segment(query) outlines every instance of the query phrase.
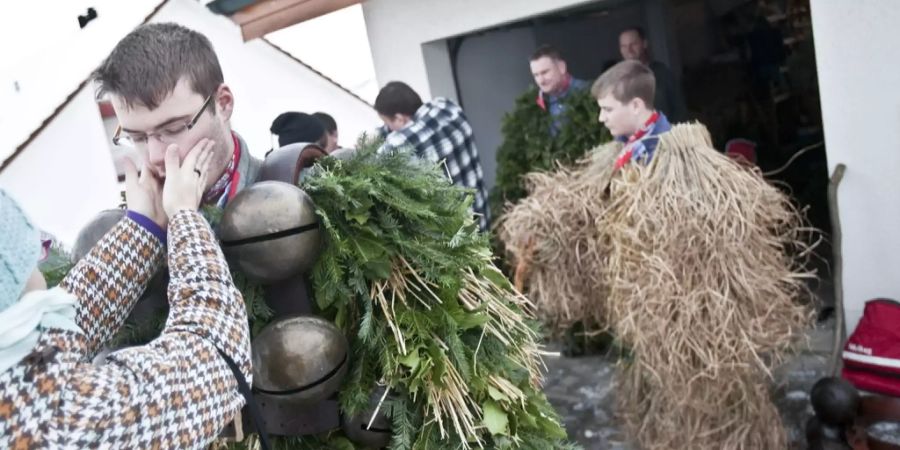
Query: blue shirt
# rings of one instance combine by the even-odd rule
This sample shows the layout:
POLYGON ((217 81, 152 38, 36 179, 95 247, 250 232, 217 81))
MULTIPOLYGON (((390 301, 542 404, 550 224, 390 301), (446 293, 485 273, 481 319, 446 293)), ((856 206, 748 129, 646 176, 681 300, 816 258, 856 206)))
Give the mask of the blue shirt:
POLYGON ((588 81, 577 79, 573 77, 567 89, 558 95, 552 95, 539 92, 538 104, 550 114, 553 118, 553 122, 551 126, 551 134, 555 136, 560 131, 562 124, 560 117, 563 113, 565 109, 565 105, 563 104, 563 100, 568 97, 570 93, 576 90, 584 90, 588 88, 588 81))
MULTIPOLYGON (((645 164, 650 162, 660 139, 660 135, 671 130, 671 125, 664 113, 660 111, 658 118, 651 128, 645 135, 645 136, 634 142, 632 150, 631 161, 636 162, 640 161, 645 164)), ((627 143, 630 136, 617 136, 616 140, 620 142, 627 143)))

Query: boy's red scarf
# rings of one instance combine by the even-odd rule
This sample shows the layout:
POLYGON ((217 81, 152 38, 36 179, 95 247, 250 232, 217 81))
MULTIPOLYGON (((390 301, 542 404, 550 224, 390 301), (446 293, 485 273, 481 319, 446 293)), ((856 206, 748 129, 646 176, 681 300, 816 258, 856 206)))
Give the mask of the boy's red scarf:
POLYGON ((655 110, 642 127, 629 137, 622 152, 617 159, 615 163, 614 169, 617 170, 621 168, 631 160, 636 144, 653 129, 660 116, 658 112, 655 110))

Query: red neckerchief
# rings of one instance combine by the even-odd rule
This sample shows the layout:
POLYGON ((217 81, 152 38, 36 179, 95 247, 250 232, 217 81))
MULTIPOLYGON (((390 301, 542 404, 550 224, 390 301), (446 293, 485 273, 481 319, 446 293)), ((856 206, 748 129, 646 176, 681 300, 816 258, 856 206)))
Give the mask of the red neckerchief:
POLYGON ((241 154, 240 142, 236 135, 232 132, 232 137, 234 145, 234 151, 232 159, 228 167, 220 178, 204 196, 203 203, 210 203, 215 202, 228 190, 228 201, 235 196, 240 177, 238 170, 241 154))
POLYGON ((241 148, 240 141, 236 135, 232 131, 232 136, 235 149, 235 152, 233 156, 233 163, 230 176, 231 180, 228 195, 228 200, 231 200, 236 195, 238 186, 240 181, 240 173, 238 169, 241 156, 241 148))
MULTIPOLYGON (((542 110, 547 111, 546 104, 544 98, 543 92, 539 90, 536 101, 536 103, 542 110)), ((563 89, 559 92, 564 93, 569 89, 571 84, 572 78, 571 74, 567 74, 566 78, 564 80, 563 85, 563 89)))
POLYGON ((655 110, 642 127, 629 137, 622 152, 617 159, 615 163, 614 169, 617 170, 621 168, 630 161, 633 153, 634 143, 644 137, 653 127, 660 116, 655 110))

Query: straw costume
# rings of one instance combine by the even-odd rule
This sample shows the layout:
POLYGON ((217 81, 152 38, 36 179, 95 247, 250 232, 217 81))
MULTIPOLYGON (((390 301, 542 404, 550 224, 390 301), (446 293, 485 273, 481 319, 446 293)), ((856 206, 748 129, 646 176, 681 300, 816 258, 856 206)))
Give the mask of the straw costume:
POLYGON ((646 164, 632 161, 616 168, 624 146, 619 141, 598 148, 576 166, 549 173, 532 173, 526 178, 530 196, 508 208, 499 233, 517 263, 516 282, 535 301, 539 316, 553 328, 564 329, 580 319, 595 330, 611 329, 629 354, 620 360, 620 412, 630 437, 644 449, 773 449, 786 447, 786 436, 768 390, 772 370, 789 351, 796 335, 811 322, 811 310, 798 301, 806 292, 802 259, 808 252, 809 231, 786 195, 765 181, 759 172, 740 166, 712 148, 709 134, 701 124, 677 125, 661 136, 652 159, 646 164))

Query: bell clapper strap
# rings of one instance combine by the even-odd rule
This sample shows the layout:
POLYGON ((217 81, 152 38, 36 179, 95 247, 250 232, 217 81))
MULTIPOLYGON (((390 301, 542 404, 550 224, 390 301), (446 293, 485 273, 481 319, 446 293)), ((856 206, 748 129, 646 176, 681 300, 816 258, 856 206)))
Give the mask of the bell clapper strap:
MULTIPOLYGON (((252 392, 243 374, 232 358, 220 349, 217 349, 236 378, 239 392, 244 396, 253 424, 259 436, 262 450, 269 450, 272 448, 269 442, 269 436, 265 429, 265 425, 258 407, 253 397, 252 392)), ((235 425, 237 435, 243 435, 242 426, 237 423, 235 425)), ((236 419, 240 419, 240 414, 236 419)))

